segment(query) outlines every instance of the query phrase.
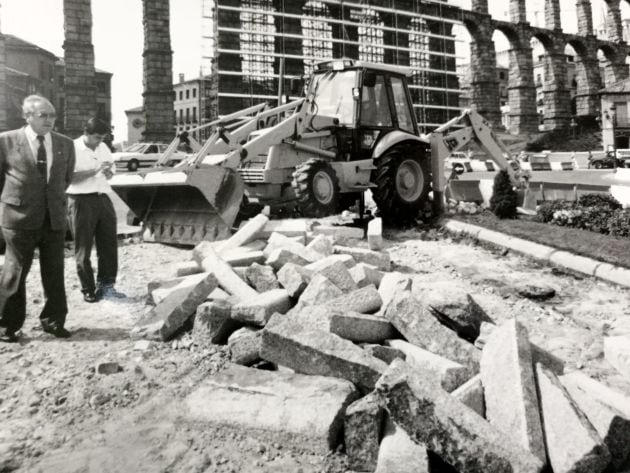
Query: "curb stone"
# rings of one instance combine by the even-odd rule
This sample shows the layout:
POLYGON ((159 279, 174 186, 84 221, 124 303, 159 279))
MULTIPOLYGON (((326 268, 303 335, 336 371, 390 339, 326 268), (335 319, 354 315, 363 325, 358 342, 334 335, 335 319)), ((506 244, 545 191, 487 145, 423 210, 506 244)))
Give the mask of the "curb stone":
POLYGON ((514 251, 554 265, 560 266, 625 287, 630 287, 630 269, 625 268, 557 249, 515 237, 511 237, 502 233, 490 230, 474 225, 454 220, 447 220, 444 226, 449 231, 455 233, 465 233, 482 241, 510 249, 514 251))

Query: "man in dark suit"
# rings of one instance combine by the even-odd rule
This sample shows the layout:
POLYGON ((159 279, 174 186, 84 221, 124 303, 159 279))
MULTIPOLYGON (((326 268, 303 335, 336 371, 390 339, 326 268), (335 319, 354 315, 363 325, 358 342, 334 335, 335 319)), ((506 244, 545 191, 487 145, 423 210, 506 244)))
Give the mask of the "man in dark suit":
POLYGON ((32 263, 35 248, 39 248, 39 261, 45 301, 40 317, 43 330, 59 338, 68 338, 71 334, 64 327, 67 309, 64 279, 64 241, 66 229, 67 204, 65 191, 71 182, 75 161, 74 142, 68 138, 52 131, 56 117, 54 106, 44 97, 32 95, 23 100, 23 113, 28 126, 21 129, 0 133, 0 228, 6 244, 5 261, 0 278, 0 341, 15 342, 26 317, 26 303, 25 282, 32 263))

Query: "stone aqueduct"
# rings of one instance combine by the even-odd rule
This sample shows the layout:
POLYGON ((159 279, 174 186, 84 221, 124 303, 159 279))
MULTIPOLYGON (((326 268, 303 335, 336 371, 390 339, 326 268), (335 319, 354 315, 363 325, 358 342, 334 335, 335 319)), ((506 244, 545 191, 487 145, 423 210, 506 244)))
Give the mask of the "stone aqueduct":
MULTIPOLYGON (((568 126, 572 117, 570 92, 567 88, 565 46, 570 45, 575 50, 577 92, 576 101, 576 118, 583 123, 595 120, 599 113, 598 91, 605 86, 628 77, 627 55, 629 51, 628 46, 622 39, 622 26, 619 0, 605 0, 608 10, 606 22, 608 40, 597 39, 593 31, 592 8, 590 0, 576 0, 578 34, 568 34, 561 31, 560 0, 545 0, 545 28, 533 27, 526 20, 526 0, 509 0, 509 22, 492 19, 488 12, 488 0, 472 0, 472 10, 461 10, 462 20, 471 37, 471 97, 473 106, 494 124, 501 124, 501 118, 496 71, 496 55, 492 36, 496 30, 501 31, 509 41, 510 68, 508 85, 511 131, 515 133, 537 132, 539 119, 536 110, 536 90, 534 81, 531 39, 536 38, 545 49, 545 81, 543 85, 546 124, 551 128, 560 128, 568 126), (599 71, 598 51, 605 57, 603 84, 599 71)), ((144 106, 146 117, 146 140, 171 141, 173 134, 172 54, 169 25, 169 0, 142 0, 144 36, 143 66, 144 106)), ((68 135, 77 136, 81 133, 84 120, 95 113, 94 51, 92 40, 91 0, 63 0, 65 40, 64 44, 66 105, 64 129, 68 135)), ((4 75, 4 41, 0 34, 0 80, 4 75)), ((0 122, 3 121, 6 94, 0 94, 0 122)))

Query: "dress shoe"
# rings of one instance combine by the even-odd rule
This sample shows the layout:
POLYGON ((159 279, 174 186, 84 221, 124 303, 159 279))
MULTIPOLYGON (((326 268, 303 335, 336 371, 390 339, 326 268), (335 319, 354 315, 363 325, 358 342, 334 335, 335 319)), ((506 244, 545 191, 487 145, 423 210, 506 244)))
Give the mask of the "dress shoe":
POLYGON ((7 343, 14 343, 18 342, 18 338, 15 332, 12 331, 7 329, 1 329, 0 327, 0 342, 7 343))
POLYGON ((43 331, 52 335, 57 338, 70 338, 72 334, 67 330, 61 326, 48 324, 42 324, 43 331))
POLYGON ((126 294, 117 291, 113 286, 107 285, 108 286, 103 286, 97 289, 96 296, 100 299, 106 298, 111 299, 123 298, 127 297, 126 294))
POLYGON ((99 297, 93 292, 84 292, 83 295, 84 301, 88 302, 89 303, 94 303, 99 301, 99 297))

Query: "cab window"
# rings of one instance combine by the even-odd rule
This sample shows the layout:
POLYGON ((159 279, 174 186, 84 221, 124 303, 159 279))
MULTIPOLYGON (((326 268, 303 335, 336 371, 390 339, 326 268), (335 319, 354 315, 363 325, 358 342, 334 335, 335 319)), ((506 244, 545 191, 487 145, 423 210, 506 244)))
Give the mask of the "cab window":
POLYGON ((147 154, 158 153, 158 149, 157 145, 153 144, 149 146, 145 152, 145 154, 147 154))
POLYGON ((414 134, 414 129, 412 117, 412 112, 411 105, 408 101, 406 91, 404 87, 403 80, 400 78, 392 77, 391 82, 396 114, 398 123, 400 129, 414 134))
POLYGON ((367 72, 363 87, 361 99, 361 125, 366 126, 391 127, 392 121, 386 87, 385 79, 382 74, 377 74, 374 78, 370 77, 371 72, 367 72))

